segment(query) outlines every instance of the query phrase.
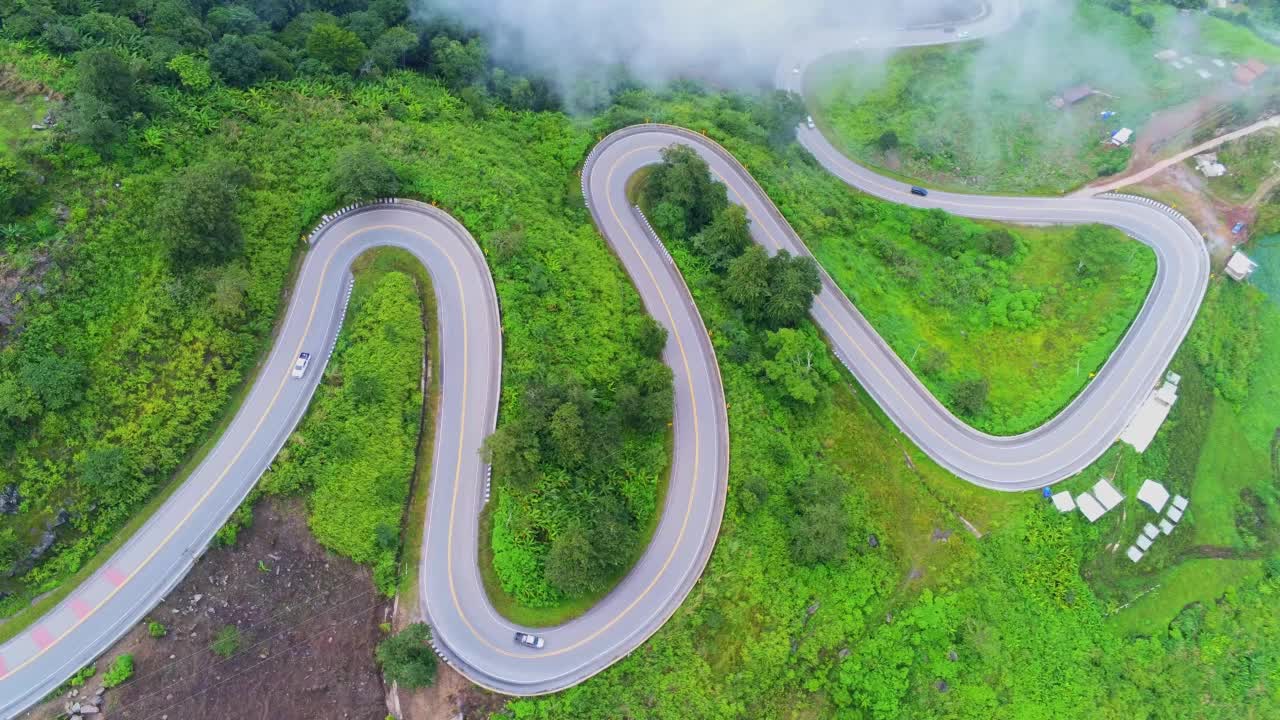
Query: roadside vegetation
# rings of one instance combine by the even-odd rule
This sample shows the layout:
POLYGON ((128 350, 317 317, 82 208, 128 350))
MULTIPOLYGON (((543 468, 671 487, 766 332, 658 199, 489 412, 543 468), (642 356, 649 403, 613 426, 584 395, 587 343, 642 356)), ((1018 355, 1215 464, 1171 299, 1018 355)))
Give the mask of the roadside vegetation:
MULTIPOLYGON (((773 332, 750 324, 732 297, 734 284, 717 273, 692 236, 663 237, 687 280, 715 342, 725 383, 731 428, 730 498, 717 547, 703 578, 675 616, 643 648, 587 683, 551 697, 511 701, 517 718, 610 718, 636 711, 653 718, 788 717, 966 718, 1017 717, 1029 707, 1048 717, 1193 717, 1239 717, 1266 707, 1275 682, 1250 670, 1258 658, 1274 658, 1280 631, 1274 609, 1280 566, 1260 549, 1243 574, 1225 563, 1209 577, 1181 570, 1176 599, 1161 604, 1171 612, 1143 622, 1136 638, 1122 625, 1139 615, 1118 608, 1153 582, 1147 574, 1167 565, 1123 566, 1104 550, 1099 528, 1074 515, 1060 515, 1037 494, 999 495, 974 489, 943 473, 899 434, 848 376, 816 356, 807 378, 814 402, 799 402, 771 372, 773 332), (1104 575, 1095 568, 1098 559, 1116 566, 1104 575)), ((1214 388, 1220 364, 1238 362, 1254 325, 1204 321, 1180 364, 1186 382, 1214 388)), ((1183 465, 1155 467, 1172 475, 1197 465, 1198 441, 1187 434, 1147 452, 1153 458, 1180 452, 1183 465)), ((714 117, 665 97, 666 108, 682 108, 687 125, 715 133, 714 117)), ((765 135, 749 123, 717 138, 732 146, 765 135)), ((1080 477, 1092 480, 1115 462, 1108 456, 1080 477)), ((793 332, 816 339, 816 330, 806 319, 793 332)), ((1223 476, 1208 470, 1199 485, 1219 485, 1223 476)), ((1189 536, 1198 529, 1197 515, 1178 530, 1189 536)), ((1235 298, 1214 298, 1209 309, 1230 307, 1235 298)), ((1198 404, 1187 395, 1175 413, 1198 404)))
MULTIPOLYGON (((374 584, 385 594, 393 594, 397 586, 397 563, 401 542, 401 523, 411 484, 422 417, 421 382, 424 352, 423 296, 431 294, 422 270, 410 276, 417 259, 392 250, 358 273, 347 320, 328 369, 306 416, 260 482, 257 493, 307 493, 310 529, 321 544, 373 569, 374 584)), ((234 523, 220 531, 224 540, 234 541, 234 523)))
MULTIPOLYGON (((893 206, 852 193, 789 142, 797 110, 790 99, 709 93, 687 85, 663 94, 621 89, 587 121, 505 107, 492 65, 454 78, 444 62, 354 77, 301 56, 343 35, 324 29, 316 43, 285 44, 296 76, 240 89, 198 71, 212 50, 195 42, 172 76, 153 32, 128 57, 145 110, 103 111, 105 135, 76 124, 18 141, 16 166, 29 208, 7 210, 4 269, 22 291, 7 294, 0 354, 1 557, 15 573, 0 580, 10 614, 69 576, 159 490, 226 412, 268 338, 303 233, 341 198, 387 187, 442 205, 476 234, 493 268, 504 316, 504 429, 490 449, 499 465, 487 520, 496 600, 553 615, 601 590, 643 543, 665 479, 669 376, 654 358, 661 339, 582 207, 576 171, 598 135, 648 118, 704 131, 738 156, 902 358, 930 357, 914 340, 928 337, 949 354, 943 375, 926 380, 953 409, 964 396, 945 383, 980 368, 991 389, 968 420, 1012 426, 1052 407, 998 410, 999 366, 1015 355, 1017 333, 1074 332, 1070 314, 1042 315, 1056 301, 1110 309, 1094 332, 1112 332, 1149 283, 1149 260, 1097 228, 1034 231, 980 225, 893 206), (949 275, 990 290, 975 301, 920 280, 949 275), (611 462, 577 456, 603 426, 620 430, 606 445, 611 462), (1001 328, 1008 341, 996 351, 961 339, 1001 328), (179 219, 173 198, 198 200, 196 216, 179 219), (1037 303, 1013 302, 1024 289, 1042 294, 1037 303), (208 247, 184 242, 190 235, 218 240, 208 247)), ((1217 282, 1175 369, 1185 376, 1172 420, 1143 457, 1116 447, 1073 483, 1113 473, 1123 491, 1152 476, 1193 499, 1185 521, 1138 567, 1106 547, 1134 536, 1137 506, 1089 526, 1077 514, 1059 515, 1037 494, 995 495, 951 478, 904 438, 837 364, 803 311, 813 269, 798 260, 761 261, 720 189, 677 153, 667 178, 651 173, 641 199, 687 280, 715 342, 725 384, 732 441, 729 494, 722 531, 704 577, 670 621, 638 651, 572 691, 509 703, 515 718, 936 717, 1260 718, 1274 706, 1280 634, 1275 451, 1280 311, 1251 288, 1217 282)), ((413 269, 374 262, 362 280, 327 383, 267 483, 310 492, 311 527, 330 547, 382 569, 394 543, 379 528, 400 518, 412 461, 423 308, 413 269)), ((111 80, 89 66, 115 62, 95 52, 83 63, 51 46, 40 17, 0 52, 7 71, 71 94, 111 80)), ((408 669, 424 680, 430 660, 414 635, 380 653, 389 675, 408 669)), ((127 30, 128 15, 93 11, 92 23, 127 30)), ((16 34, 14 16, 36 5, 4 6, 5 34, 16 34)), ((1031 368, 1026 387, 1063 388, 1031 368)), ((82 98, 68 112, 95 109, 82 98)))
MULTIPOLYGON (((593 476, 548 452, 530 473, 499 474, 492 504, 498 576, 523 603, 552 605, 581 587, 551 585, 542 571, 553 542, 589 517, 605 517, 617 529, 612 546, 597 538, 594 558, 570 558, 560 566, 585 577, 583 563, 634 557, 653 515, 666 465, 666 419, 653 421, 670 402, 669 377, 650 351, 652 336, 634 290, 594 232, 571 175, 593 140, 564 115, 511 110, 501 83, 520 79, 488 63, 480 43, 459 30, 405 21, 408 5, 392 2, 379 7, 429 49, 388 66, 355 74, 309 61, 307 43, 289 46, 295 75, 242 90, 220 73, 200 33, 185 41, 188 58, 169 69, 173 46, 123 12, 84 14, 132 37, 145 52, 127 56, 98 44, 79 53, 47 44, 40 21, 18 21, 44 6, 4 6, 4 32, 25 42, 0 46, 5 72, 72 96, 53 132, 24 135, 14 176, 1 178, 25 206, 4 208, 5 270, 18 290, 7 294, 0 354, 0 488, 6 499, 0 610, 9 616, 95 561, 95 551, 160 490, 235 403, 269 337, 304 232, 345 197, 393 184, 403 193, 445 206, 476 235, 491 260, 506 326, 502 423, 536 422, 537 397, 580 408, 583 431, 600 432, 631 392, 648 405, 648 423, 616 435, 619 461, 593 476), (345 173, 364 153, 350 149, 375 141, 382 163, 345 173)), ((388 556, 374 534, 356 536, 348 517, 312 520, 333 544, 376 565, 388 556)), ((400 508, 382 508, 349 519, 365 531, 399 517, 400 508)), ((524 101, 509 100, 515 108, 538 104, 538 83, 529 80, 524 101)), ((306 477, 317 488, 340 489, 341 478, 306 477)), ((183 10, 191 23, 212 22, 183 10)))
POLYGON ((1126 168, 1132 144, 1119 149, 1106 142, 1112 133, 1126 126, 1140 135, 1152 112, 1228 87, 1231 65, 1214 66, 1209 59, 1244 61, 1257 56, 1270 63, 1280 50, 1243 28, 1218 18, 1199 15, 1187 18, 1168 5, 1122 1, 1077 0, 1024 19, 1017 30, 980 42, 899 51, 886 58, 852 56, 832 58, 812 73, 810 91, 815 113, 834 142, 856 160, 936 186, 974 192, 1059 194, 1126 168), (1199 58, 1197 65, 1178 69, 1153 57, 1158 51, 1171 47, 1199 58), (1059 109, 1050 101, 1081 85, 1093 93, 1059 109), (1211 73, 1208 79, 1198 76, 1197 70, 1211 73))
MULTIPOLYGON (((986 224, 886 203, 855 192, 817 166, 806 152, 769 135, 772 100, 749 108, 742 102, 698 93, 675 92, 660 99, 634 92, 601 118, 601 132, 628 124, 633 117, 656 118, 708 132, 743 161, 825 268, 886 341, 947 407, 971 424, 995 434, 1015 434, 1042 424, 1065 406, 1105 362, 1141 307, 1156 271, 1153 252, 1116 230, 1099 226, 1035 228, 986 224), (752 131, 743 128, 754 116, 761 125, 752 131)), ((673 232, 661 212, 650 211, 650 219, 659 231, 673 232)))
POLYGON ((431 685, 436 678, 437 659, 430 645, 430 630, 424 623, 414 623, 379 643, 376 649, 376 658, 387 678, 405 689, 415 689, 431 685))

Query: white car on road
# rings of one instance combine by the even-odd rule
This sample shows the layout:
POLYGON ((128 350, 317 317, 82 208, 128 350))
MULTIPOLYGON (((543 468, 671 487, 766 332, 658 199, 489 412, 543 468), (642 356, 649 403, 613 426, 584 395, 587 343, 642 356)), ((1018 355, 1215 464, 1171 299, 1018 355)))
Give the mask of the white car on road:
POLYGON ((292 369, 292 377, 297 378, 301 378, 304 376, 310 360, 310 354, 306 352, 302 352, 297 359, 292 369))
POLYGON ((543 637, 523 632, 515 632, 515 641, 520 644, 531 648, 538 649, 544 647, 545 641, 543 637))

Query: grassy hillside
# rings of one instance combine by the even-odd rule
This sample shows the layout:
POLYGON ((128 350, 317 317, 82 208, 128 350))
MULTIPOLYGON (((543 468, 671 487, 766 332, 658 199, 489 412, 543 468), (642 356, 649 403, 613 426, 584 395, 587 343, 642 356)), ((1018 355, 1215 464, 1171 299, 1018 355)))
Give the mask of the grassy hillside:
POLYGON ((974 192, 1058 194, 1125 167, 1129 149, 1115 149, 1103 141, 1122 126, 1138 130, 1154 110, 1176 104, 1212 87, 1213 80, 1202 80, 1190 71, 1178 72, 1152 58, 1160 48, 1156 37, 1133 20, 1094 2, 1074 2, 1023 20, 1018 30, 986 40, 950 46, 904 50, 886 58, 864 57, 832 58, 814 72, 809 84, 815 112, 832 141, 857 160, 938 186, 974 192), (1102 92, 1061 110, 1051 105, 1050 99, 1080 83, 1102 92), (1099 115, 1104 111, 1117 113, 1104 120, 1099 115))
MULTIPOLYGON (((342 149, 372 139, 399 181, 399 193, 440 203, 469 227, 490 255, 506 324, 502 421, 516 420, 531 388, 571 384, 586 393, 585 410, 606 414, 615 406, 615 394, 644 368, 636 348, 646 330, 636 293, 591 227, 573 175, 592 139, 563 116, 489 108, 480 116, 436 81, 407 72, 367 85, 328 79, 299 80, 249 92, 217 87, 167 94, 146 127, 105 158, 62 134, 39 160, 58 167, 44 203, 22 221, 27 236, 9 257, 12 268, 49 256, 56 261, 42 277, 43 291, 22 296, 17 327, 0 352, 0 388, 17 388, 22 405, 6 396, 0 488, 14 484, 23 499, 12 543, 20 572, 0 582, 7 614, 77 570, 161 486, 228 408, 267 340, 303 231, 339 201, 331 178, 342 149), (178 265, 156 208, 199 176, 180 172, 190 165, 217 170, 220 159, 246 171, 225 220, 238 227, 244 242, 219 264, 188 271, 178 265), (106 496, 103 484, 84 481, 85 457, 97 449, 111 450, 111 470, 128 492, 106 496), (54 543, 36 563, 23 560, 64 506, 71 517, 51 531, 54 543), (66 223, 59 221, 59 204, 68 207, 66 223)), ((664 429, 616 433, 629 456, 628 472, 607 486, 621 524, 630 529, 612 549, 628 558, 652 516, 666 454, 664 429)), ((542 480, 497 495, 517 511, 498 520, 525 564, 507 573, 512 582, 533 583, 524 602, 556 603, 563 596, 541 577, 541 562, 567 516, 534 512, 542 480)), ((595 477, 567 474, 558 459, 548 457, 538 471, 556 481, 567 508, 589 500, 582 488, 595 477)), ((48 82, 67 84, 70 69, 52 59, 48 82)))
MULTIPOLYGON (((1263 715, 1277 689, 1275 674, 1255 673, 1253 662, 1276 659, 1280 632, 1274 600, 1280 577, 1274 546, 1240 559, 1189 559, 1166 540, 1169 557, 1155 556, 1137 568, 1105 549, 1113 537, 1128 537, 1130 528, 1088 524, 1076 513, 1061 516, 1037 494, 1005 495, 978 490, 944 474, 899 434, 847 375, 823 381, 823 362, 814 363, 815 404, 796 403, 785 385, 770 379, 769 333, 754 332, 725 292, 730 288, 682 238, 666 243, 689 283, 718 349, 730 411, 732 446, 729 501, 719 541, 704 577, 672 620, 641 649, 589 682, 554 696, 510 702, 516 718, 819 718, 1179 718, 1263 715), (824 561, 806 562, 802 551, 836 524, 842 528, 824 561), (817 515, 806 503, 814 476, 832 478, 823 502, 836 509, 817 515), (1142 595, 1131 608, 1118 608, 1160 582, 1169 593, 1142 595)), ((1129 456, 1119 484, 1131 494, 1137 477, 1164 477, 1175 490, 1190 492, 1205 432, 1193 422, 1213 400, 1214 364, 1234 355, 1235 342, 1200 334, 1176 367, 1186 372, 1185 390, 1170 427, 1138 464, 1129 456)), ((1172 540, 1193 538, 1201 524, 1193 498, 1192 512, 1172 540)), ((1079 485, 1116 469, 1110 455, 1080 476, 1079 485)), ((1225 475, 1211 472, 1193 481, 1196 492, 1223 484, 1225 475)), ((1235 296, 1210 299, 1212 312, 1232 306, 1235 296)))
MULTIPOLYGON (((1052 327, 1090 335, 1064 299, 1119 312, 1146 276, 1142 256, 1095 229, 1015 233, 896 207, 852 193, 789 143, 790 122, 775 98, 713 94, 690 88, 661 95, 623 90, 592 119, 509 110, 414 71, 361 79, 324 72, 241 90, 185 84, 175 73, 153 79, 155 103, 100 153, 68 134, 43 137, 20 160, 48 177, 36 208, 16 218, 2 261, 26 283, 0 342, 0 487, 16 484, 24 502, 0 529, 5 562, 21 562, 66 504, 70 513, 43 560, 0 584, 9 613, 67 578, 159 492, 181 460, 213 432, 270 333, 302 233, 343 194, 333 170, 363 152, 383 159, 361 176, 442 205, 473 230, 491 262, 503 310, 505 353, 502 423, 511 440, 535 438, 540 460, 497 477, 489 537, 499 600, 553 616, 598 591, 611 577, 595 563, 576 596, 554 585, 545 568, 559 538, 578 549, 602 507, 625 521, 624 543, 591 545, 617 560, 631 557, 659 501, 666 456, 665 429, 613 433, 607 463, 589 464, 577 450, 618 426, 618 408, 642 404, 621 391, 646 384, 648 409, 660 408, 662 379, 649 362, 654 338, 634 293, 582 208, 577 170, 588 149, 603 132, 649 118, 683 124, 723 142, 755 173, 780 208, 905 358, 916 355, 913 338, 951 339, 945 369, 992 372, 991 393, 969 416, 977 422, 1016 422, 1016 413, 996 415, 997 373, 1021 338, 1042 339, 1052 327), (205 252, 174 239, 165 197, 191 195, 233 201, 209 206, 219 228, 238 228, 243 241, 224 258, 189 268, 186 255, 205 252), (1004 332, 1001 352, 953 338, 1004 332)), ((1250 288, 1215 282, 1197 328, 1173 367, 1185 376, 1175 414, 1145 455, 1117 447, 1066 486, 1077 489, 1108 473, 1129 495, 1148 476, 1193 499, 1186 521, 1137 567, 1108 547, 1131 540, 1141 517, 1134 501, 1095 525, 1053 511, 1039 495, 986 493, 950 477, 914 448, 831 358, 808 320, 782 330, 761 329, 727 298, 729 287, 682 238, 667 238, 715 341, 726 387, 732 441, 729 496, 722 532, 704 577, 670 621, 647 644, 593 680, 551 697, 510 701, 517 718, 1267 718, 1280 691, 1280 571, 1274 454, 1278 310, 1250 288)), ((407 350, 422 336, 385 332, 419 320, 407 273, 386 272, 360 299, 331 382, 269 482, 313 490, 313 525, 332 547, 383 568, 392 544, 378 528, 400 516, 417 367, 407 350), (366 349, 401 417, 358 411, 357 348, 366 349), (366 473, 374 450, 393 474, 366 473), (388 435, 346 444, 344 432, 388 435)), ((62 90, 76 85, 68 61, 7 44, 0 59, 62 90)), ((1060 390, 1061 371, 1024 379, 1060 390)), ((952 386, 933 385, 953 405, 952 386)))
POLYGON ((940 400, 964 419, 992 433, 1013 434, 1039 425, 1062 409, 1101 367, 1139 310, 1154 276, 1154 254, 1119 231, 1105 227, 1032 228, 984 224, 890 204, 856 193, 818 166, 802 148, 770 144, 766 129, 744 127, 751 114, 720 97, 676 92, 659 102, 636 95, 601 121, 603 131, 635 116, 661 119, 708 132, 745 163, 821 263, 882 336, 940 400))

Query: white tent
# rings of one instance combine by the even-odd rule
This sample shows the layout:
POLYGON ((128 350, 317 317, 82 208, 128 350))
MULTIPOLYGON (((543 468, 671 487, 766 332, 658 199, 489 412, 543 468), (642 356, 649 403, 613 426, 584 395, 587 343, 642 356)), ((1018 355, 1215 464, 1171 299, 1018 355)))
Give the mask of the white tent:
POLYGON ((1069 491, 1063 491, 1053 495, 1052 498, 1053 503, 1060 512, 1069 512, 1075 509, 1075 503, 1071 496, 1069 491))
POLYGON ((1144 551, 1148 550, 1151 546, 1154 540, 1144 535, 1139 535, 1136 542, 1137 546, 1144 551))
POLYGON ((1183 511, 1178 509, 1175 507, 1170 507, 1168 514, 1169 519, 1176 523, 1182 519, 1183 511))
POLYGON ((1124 498, 1108 480, 1104 478, 1098 481, 1092 488, 1093 494, 1106 510, 1111 510, 1122 502, 1124 498))
POLYGON ((1148 537, 1153 539, 1157 537, 1159 533, 1159 529, 1154 525, 1148 522, 1143 529, 1143 533, 1148 537))
POLYGON ((1091 523, 1094 522, 1104 514, 1106 510, 1093 496, 1086 492, 1076 496, 1076 502, 1080 510, 1091 523))
POLYGON ((1137 494, 1138 499, 1151 507, 1154 512, 1161 513, 1169 498, 1169 494, 1162 484, 1153 480, 1147 479, 1143 483, 1137 494))
POLYGON ((1184 497, 1180 495, 1176 495, 1173 500, 1173 507, 1181 511, 1185 511, 1189 501, 1184 497))
POLYGON ((1135 546, 1130 546, 1127 551, 1127 555, 1131 561, 1136 563, 1142 558, 1144 553, 1135 546))
POLYGON ((1160 530, 1166 535, 1171 534, 1174 528, 1173 524, 1166 520, 1161 520, 1159 524, 1160 530))

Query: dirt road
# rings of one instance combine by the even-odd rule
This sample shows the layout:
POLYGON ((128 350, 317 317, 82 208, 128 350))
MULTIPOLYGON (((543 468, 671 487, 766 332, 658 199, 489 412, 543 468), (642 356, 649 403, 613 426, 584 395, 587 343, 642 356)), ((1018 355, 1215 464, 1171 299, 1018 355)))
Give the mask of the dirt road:
POLYGON ((1238 130, 1222 135, 1155 164, 1138 172, 1105 183, 1090 185, 1072 194, 1072 196, 1084 197, 1114 191, 1127 186, 1143 182, 1171 166, 1181 163, 1195 155, 1210 151, 1225 143, 1247 136, 1264 129, 1280 127, 1280 115, 1261 120, 1238 130))

